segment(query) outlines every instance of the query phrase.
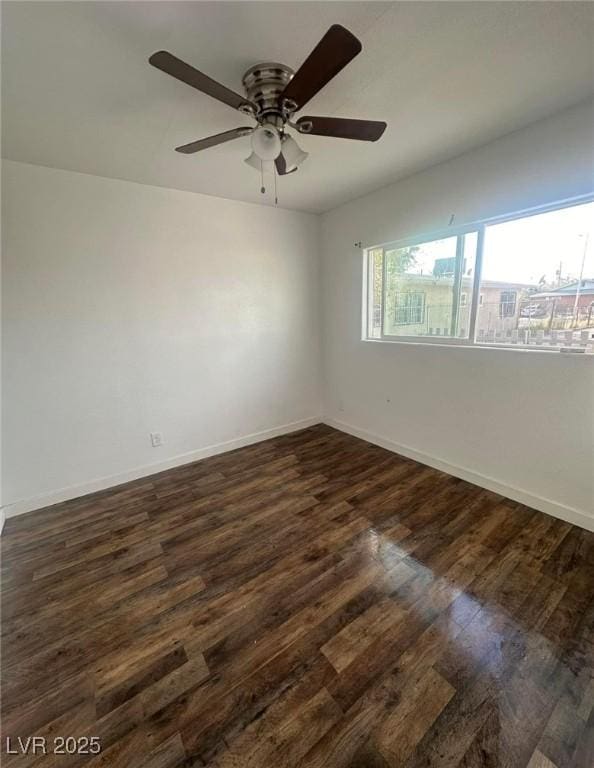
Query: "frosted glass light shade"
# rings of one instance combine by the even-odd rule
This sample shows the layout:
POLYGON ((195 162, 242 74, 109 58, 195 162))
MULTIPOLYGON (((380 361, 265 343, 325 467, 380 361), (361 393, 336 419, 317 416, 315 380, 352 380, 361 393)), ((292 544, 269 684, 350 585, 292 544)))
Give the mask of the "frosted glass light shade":
POLYGON ((279 133, 273 126, 267 125, 262 125, 252 132, 251 143, 253 152, 260 160, 269 161, 274 160, 281 153, 281 141, 279 133))
POLYGON ((262 162, 258 156, 253 152, 252 152, 249 157, 244 160, 245 163, 257 170, 260 171, 262 162))
POLYGON ((252 152, 249 157, 244 160, 245 163, 259 172, 268 173, 274 173, 274 161, 262 160, 253 152, 252 152))
POLYGON ((296 170, 303 161, 308 157, 308 153, 302 150, 293 138, 285 134, 282 144, 282 153, 286 163, 286 169, 288 173, 296 170))

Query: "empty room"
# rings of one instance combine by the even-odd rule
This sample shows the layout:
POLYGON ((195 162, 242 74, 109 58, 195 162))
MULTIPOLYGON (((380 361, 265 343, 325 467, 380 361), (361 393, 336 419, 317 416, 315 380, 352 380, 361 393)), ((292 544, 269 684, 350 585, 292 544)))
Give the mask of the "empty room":
POLYGON ((594 768, 594 2, 367 2, 23 1, 1 1, 2 296, 0 546, 0 764, 12 768, 594 768))

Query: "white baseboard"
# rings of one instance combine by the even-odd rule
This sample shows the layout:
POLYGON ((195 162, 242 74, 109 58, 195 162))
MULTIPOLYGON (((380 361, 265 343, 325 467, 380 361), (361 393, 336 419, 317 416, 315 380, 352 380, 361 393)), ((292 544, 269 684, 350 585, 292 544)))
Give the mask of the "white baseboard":
POLYGON ((87 482, 11 503, 0 510, 0 534, 4 525, 5 519, 115 486, 169 469, 305 428, 321 422, 342 431, 479 486, 590 531, 594 531, 594 517, 585 512, 506 484, 470 469, 452 464, 444 460, 343 422, 330 418, 312 417, 234 439, 175 456, 165 460, 87 482))
POLYGON ((555 517, 590 531, 594 531, 594 516, 585 512, 506 484, 495 479, 467 468, 458 466, 441 459, 383 437, 332 418, 324 418, 323 422, 332 427, 424 464, 521 503, 555 517))
POLYGON ((175 456, 165 460, 90 481, 85 483, 56 490, 34 497, 17 501, 2 508, 2 525, 5 517, 9 518, 115 486, 169 469, 187 464, 222 453, 306 428, 322 422, 321 417, 313 417, 244 436, 175 456))

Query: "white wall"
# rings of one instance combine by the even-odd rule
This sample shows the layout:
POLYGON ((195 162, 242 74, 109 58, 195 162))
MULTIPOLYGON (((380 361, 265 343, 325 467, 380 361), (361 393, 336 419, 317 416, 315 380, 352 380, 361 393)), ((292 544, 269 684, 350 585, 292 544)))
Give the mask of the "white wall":
POLYGON ((3 165, 3 307, 4 433, 3 502, 12 514, 145 473, 151 463, 172 464, 203 456, 199 449, 319 419, 321 407, 320 391, 318 217, 199 195, 5 161, 3 165), (155 449, 150 446, 149 431, 162 431, 165 445, 155 449))
POLYGON ((445 228, 454 213, 456 225, 593 192, 594 186, 594 110, 591 103, 573 109, 345 205, 324 215, 322 228, 325 412, 328 419, 346 428, 546 511, 594 529, 594 359, 550 353, 361 342, 362 256, 355 242, 372 245, 445 228))

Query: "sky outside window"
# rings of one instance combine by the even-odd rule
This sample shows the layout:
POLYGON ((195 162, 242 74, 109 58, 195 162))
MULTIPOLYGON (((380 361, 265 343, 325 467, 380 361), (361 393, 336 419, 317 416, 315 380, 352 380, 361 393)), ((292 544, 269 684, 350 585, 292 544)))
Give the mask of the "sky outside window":
POLYGON ((579 278, 584 251, 586 255, 583 271, 583 278, 594 278, 594 202, 591 202, 486 227, 485 234, 482 279, 487 280, 523 283, 537 285, 543 278, 547 285, 557 284, 560 264, 562 283, 579 278))

